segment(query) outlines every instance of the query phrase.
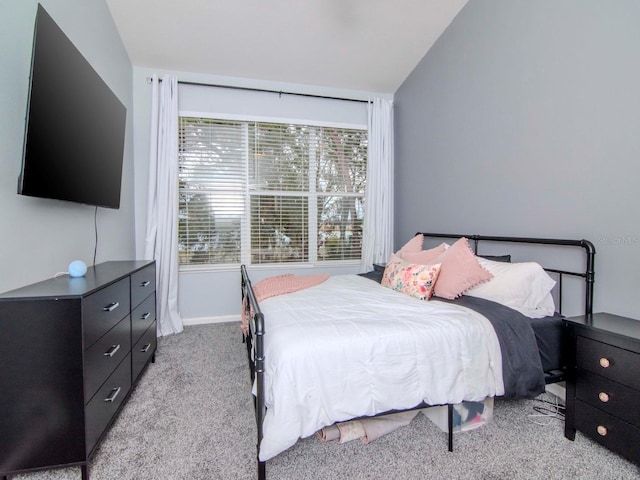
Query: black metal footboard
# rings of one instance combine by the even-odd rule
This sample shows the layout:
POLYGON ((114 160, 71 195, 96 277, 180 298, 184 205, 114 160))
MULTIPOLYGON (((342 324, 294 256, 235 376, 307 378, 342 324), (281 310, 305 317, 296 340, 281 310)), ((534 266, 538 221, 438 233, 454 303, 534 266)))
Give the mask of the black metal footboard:
POLYGON ((266 463, 259 460, 260 445, 263 437, 263 423, 266 412, 264 389, 264 335, 265 331, 264 318, 258 303, 245 267, 241 265, 241 289, 243 310, 242 314, 248 318, 249 330, 242 340, 246 343, 248 362, 252 384, 255 384, 256 394, 254 398, 257 432, 257 444, 258 480, 266 480, 266 463))

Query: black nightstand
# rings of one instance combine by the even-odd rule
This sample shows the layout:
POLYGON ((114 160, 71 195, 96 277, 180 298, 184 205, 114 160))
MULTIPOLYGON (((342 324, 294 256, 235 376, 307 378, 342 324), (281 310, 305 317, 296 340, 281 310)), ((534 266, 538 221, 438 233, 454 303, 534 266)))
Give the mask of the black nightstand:
POLYGON ((576 429, 613 451, 640 465, 640 336, 640 321, 607 313, 597 313, 592 315, 573 317, 564 320, 568 329, 567 342, 567 377, 565 437, 574 441, 576 429))
POLYGON ((385 267, 386 269, 386 264, 381 264, 377 263, 376 265, 375 263, 373 264, 374 270, 375 272, 379 272, 384 273, 385 267))

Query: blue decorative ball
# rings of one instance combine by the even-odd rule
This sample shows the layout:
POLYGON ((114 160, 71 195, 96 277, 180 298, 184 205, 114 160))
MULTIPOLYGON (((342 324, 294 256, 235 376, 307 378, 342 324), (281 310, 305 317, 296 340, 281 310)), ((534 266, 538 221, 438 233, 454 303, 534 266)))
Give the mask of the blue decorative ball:
POLYGON ((74 260, 69 265, 68 270, 70 277, 81 277, 85 275, 87 271, 87 267, 85 263, 79 260, 74 260))

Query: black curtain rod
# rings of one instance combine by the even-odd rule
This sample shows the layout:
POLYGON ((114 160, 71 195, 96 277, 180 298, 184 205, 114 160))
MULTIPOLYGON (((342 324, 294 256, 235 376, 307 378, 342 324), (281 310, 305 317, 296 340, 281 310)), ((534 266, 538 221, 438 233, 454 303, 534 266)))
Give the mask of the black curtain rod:
MULTIPOLYGON (((268 93, 275 93, 281 95, 290 95, 333 100, 348 101, 362 103, 367 103, 370 101, 366 100, 347 98, 301 93, 257 88, 236 86, 216 84, 212 84, 188 81, 177 81, 178 84, 197 86, 201 86, 232 89, 250 91, 268 93)), ((162 79, 158 80, 162 82, 162 79)))

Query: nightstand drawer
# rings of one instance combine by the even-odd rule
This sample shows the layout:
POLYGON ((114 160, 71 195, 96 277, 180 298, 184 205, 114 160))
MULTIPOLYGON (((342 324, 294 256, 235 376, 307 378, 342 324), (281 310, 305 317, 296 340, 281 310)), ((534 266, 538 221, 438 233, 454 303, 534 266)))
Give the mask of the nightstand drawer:
POLYGON ((576 363, 577 367, 587 370, 612 380, 626 385, 640 391, 640 376, 638 372, 640 369, 640 354, 636 353, 617 347, 580 336, 577 336, 576 363))
POLYGON ((125 356, 129 353, 131 348, 130 321, 128 315, 84 353, 85 381, 84 385, 85 399, 85 404, 90 400, 98 389, 120 363, 125 356))
POLYGON ((152 264, 131 275, 131 307, 135 308, 152 293, 156 290, 156 273, 155 264, 152 264))
POLYGON ((130 287, 129 276, 83 299, 82 310, 83 325, 84 347, 86 349, 96 342, 97 340, 114 326, 123 318, 130 313, 130 287))
POLYGON ((575 423, 576 428, 600 444, 618 453, 628 459, 637 463, 640 462, 640 429, 601 411, 579 400, 576 400, 575 423))
POLYGON ((581 400, 599 409, 616 416, 636 426, 640 426, 640 392, 620 384, 583 370, 577 371, 576 388, 576 397, 581 400))

